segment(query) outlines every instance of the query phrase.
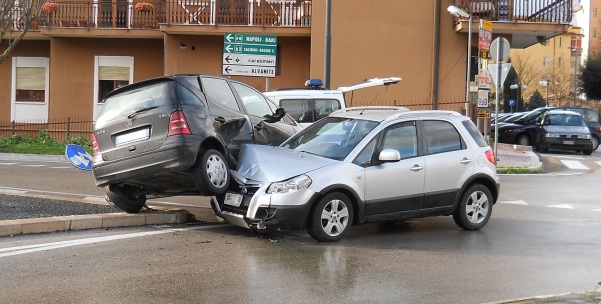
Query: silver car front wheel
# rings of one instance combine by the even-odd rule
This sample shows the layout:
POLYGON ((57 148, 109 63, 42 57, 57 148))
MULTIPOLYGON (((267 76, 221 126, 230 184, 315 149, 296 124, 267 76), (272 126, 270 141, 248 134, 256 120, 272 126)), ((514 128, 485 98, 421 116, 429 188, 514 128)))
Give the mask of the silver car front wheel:
POLYGON ((324 242, 331 242, 340 240, 348 230, 352 224, 353 214, 353 208, 349 198, 345 195, 338 192, 334 192, 322 197, 314 207, 310 215, 308 226, 308 232, 316 240, 324 242))
POLYGON ((479 184, 476 184, 467 189, 463 195, 453 218, 456 224, 460 227, 467 230, 478 230, 485 226, 491 216, 493 207, 493 199, 489 189, 483 185, 479 184))

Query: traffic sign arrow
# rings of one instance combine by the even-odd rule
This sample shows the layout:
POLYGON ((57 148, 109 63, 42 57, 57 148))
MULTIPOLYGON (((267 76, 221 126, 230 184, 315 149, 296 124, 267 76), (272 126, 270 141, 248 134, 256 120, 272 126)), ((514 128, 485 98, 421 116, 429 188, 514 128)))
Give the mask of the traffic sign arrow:
POLYGON ((231 68, 232 67, 229 66, 225 67, 224 71, 225 69, 225 73, 226 72, 229 74, 231 70, 231 68))
POLYGON ((232 50, 232 45, 229 44, 225 46, 225 48, 227 52, 231 52, 232 50))
POLYGON ((227 38, 225 39, 229 42, 233 41, 232 40, 233 35, 230 33, 228 33, 225 38, 227 38))
POLYGON ((231 59, 229 55, 225 58, 225 61, 229 64, 231 61, 231 59))

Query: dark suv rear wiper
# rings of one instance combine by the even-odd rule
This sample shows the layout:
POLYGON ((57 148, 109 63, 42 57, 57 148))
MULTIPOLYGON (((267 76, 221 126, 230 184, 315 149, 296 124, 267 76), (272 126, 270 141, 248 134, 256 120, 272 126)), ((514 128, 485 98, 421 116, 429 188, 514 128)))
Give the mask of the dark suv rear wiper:
POLYGON ((158 106, 149 106, 151 107, 147 107, 135 110, 134 112, 129 114, 127 117, 128 118, 132 118, 141 113, 144 112, 154 109, 158 108, 158 106))

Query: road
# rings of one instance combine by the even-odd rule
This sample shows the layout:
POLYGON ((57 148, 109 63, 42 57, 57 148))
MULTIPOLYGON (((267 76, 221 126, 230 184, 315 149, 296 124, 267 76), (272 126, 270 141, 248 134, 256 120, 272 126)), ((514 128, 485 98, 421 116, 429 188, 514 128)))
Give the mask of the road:
MULTIPOLYGON (((601 192, 598 183, 601 173, 575 169, 567 169, 554 175, 506 175, 501 177, 502 193, 488 225, 480 231, 470 232, 459 230, 449 217, 419 219, 391 225, 373 224, 354 227, 341 242, 329 244, 317 243, 304 232, 284 232, 262 235, 229 225, 217 224, 143 227, 65 232, 0 238, 0 298, 6 303, 101 303, 139 303, 158 302, 181 303, 307 303, 311 302, 424 303, 481 303, 533 296, 592 290, 601 279, 598 253, 601 249, 601 203, 597 203, 601 192)), ((13 165, 2 165, 0 169, 0 187, 29 188, 60 193, 71 192, 90 196, 101 195, 101 191, 86 184, 86 172, 38 167, 14 169, 13 165)), ((582 164, 592 166, 600 160, 601 153, 594 152, 592 156, 583 157, 582 164)), ((554 155, 560 159, 567 156, 554 155)))

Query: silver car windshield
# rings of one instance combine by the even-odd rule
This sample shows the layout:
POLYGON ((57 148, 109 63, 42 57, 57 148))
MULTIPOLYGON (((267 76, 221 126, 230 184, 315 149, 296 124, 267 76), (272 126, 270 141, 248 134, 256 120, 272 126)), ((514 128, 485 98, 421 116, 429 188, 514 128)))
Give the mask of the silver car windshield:
POLYGON ((327 117, 311 125, 300 133, 296 135, 281 146, 283 147, 316 155, 336 160, 343 160, 378 124, 378 122, 356 119, 333 117, 327 117))

